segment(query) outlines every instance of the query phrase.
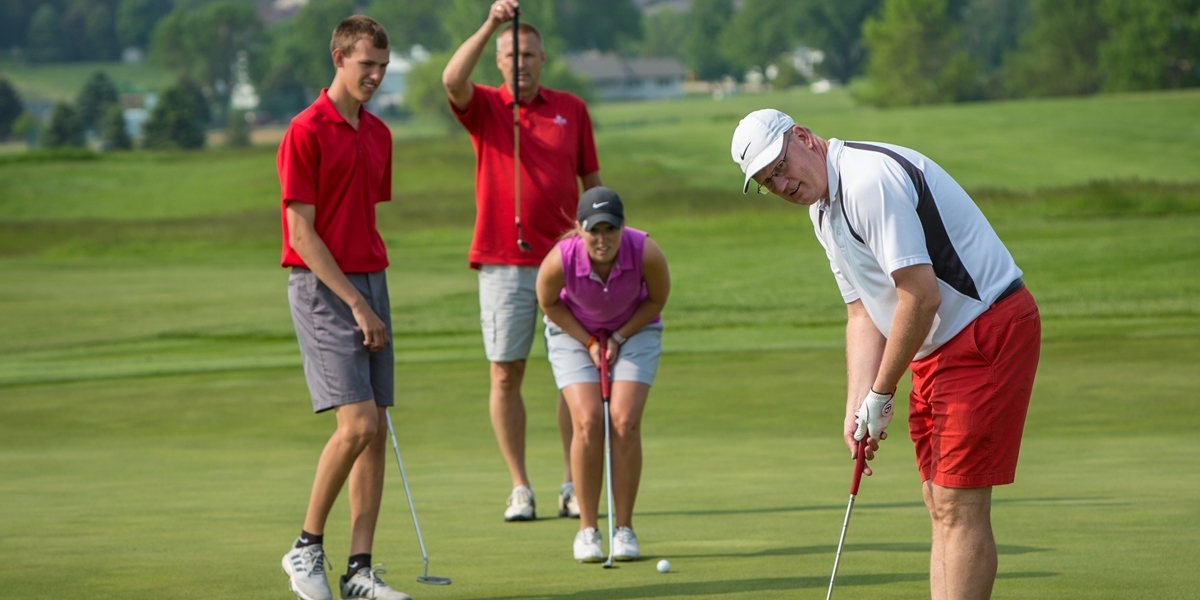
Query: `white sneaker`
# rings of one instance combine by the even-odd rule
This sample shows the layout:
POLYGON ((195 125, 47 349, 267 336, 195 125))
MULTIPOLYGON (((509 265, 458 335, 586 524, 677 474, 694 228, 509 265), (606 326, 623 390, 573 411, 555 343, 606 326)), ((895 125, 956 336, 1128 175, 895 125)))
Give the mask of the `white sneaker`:
POLYGON ((595 563, 604 561, 604 556, 601 547, 601 537, 597 529, 589 527, 579 531, 575 537, 573 545, 574 558, 579 562, 586 563, 595 563))
POLYGON ((376 567, 364 567, 351 577, 343 575, 340 579, 341 600, 412 600, 409 595, 391 588, 378 576, 386 571, 376 567))
POLYGON ((559 496, 559 517, 579 518, 580 515, 578 502, 573 485, 568 483, 564 485, 559 496))
POLYGON ((528 486, 517 486, 511 493, 507 501, 507 508, 504 514, 505 521, 531 521, 536 519, 536 505, 532 489, 528 486))
POLYGON ((630 561, 637 560, 640 556, 639 546, 637 536, 630 527, 618 527, 614 535, 612 552, 614 561, 630 561))
POLYGON ((315 544, 299 548, 293 547, 282 559, 282 568, 289 577, 289 587, 295 595, 303 600, 332 600, 333 596, 325 574, 326 557, 321 544, 315 544))

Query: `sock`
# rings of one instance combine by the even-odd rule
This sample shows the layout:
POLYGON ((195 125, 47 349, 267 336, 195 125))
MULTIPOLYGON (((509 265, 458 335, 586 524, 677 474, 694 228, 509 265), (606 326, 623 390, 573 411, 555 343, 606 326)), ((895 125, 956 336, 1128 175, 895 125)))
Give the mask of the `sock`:
POLYGON ((560 491, 563 492, 573 489, 573 482, 566 482, 562 484, 560 491))
POLYGON ((360 569, 371 566, 371 560, 372 556, 370 553, 354 554, 349 558, 348 563, 347 578, 351 577, 357 573, 360 569))
POLYGON ((323 534, 312 534, 303 530, 293 546, 296 548, 302 548, 310 545, 321 544, 323 543, 323 534))

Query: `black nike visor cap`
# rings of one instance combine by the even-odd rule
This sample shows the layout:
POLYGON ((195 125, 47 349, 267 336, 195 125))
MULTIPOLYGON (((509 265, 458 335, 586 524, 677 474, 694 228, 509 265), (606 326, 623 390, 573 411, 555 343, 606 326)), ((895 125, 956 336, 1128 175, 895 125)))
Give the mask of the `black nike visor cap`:
POLYGON ((591 231, 598 223, 605 222, 619 228, 624 224, 624 213, 623 204, 617 193, 606 187, 598 186, 589 189, 582 194, 577 209, 577 220, 585 231, 591 231))

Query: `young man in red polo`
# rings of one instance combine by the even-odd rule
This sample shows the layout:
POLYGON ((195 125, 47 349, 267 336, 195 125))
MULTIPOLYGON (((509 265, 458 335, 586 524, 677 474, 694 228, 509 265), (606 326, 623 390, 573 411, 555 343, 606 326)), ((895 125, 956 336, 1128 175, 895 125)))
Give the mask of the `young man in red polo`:
POLYGON ((352 532, 347 573, 340 578, 341 599, 406 600, 410 597, 385 585, 371 565, 374 532, 381 501, 385 462, 386 409, 393 404, 393 359, 389 303, 385 273, 388 257, 375 223, 375 203, 391 200, 392 138, 387 125, 364 109, 383 79, 389 59, 388 35, 378 23, 361 15, 344 19, 334 31, 330 48, 337 75, 312 105, 293 119, 278 150, 277 165, 282 191, 283 235, 282 267, 290 267, 289 300, 314 411, 335 410, 336 428, 320 456, 301 534, 281 561, 293 594, 305 600, 333 600, 324 569, 323 535, 328 514, 342 487, 349 481, 352 532))
MULTIPOLYGON (((508 522, 536 519, 536 506, 525 465, 525 409, 520 390, 527 358, 533 341, 537 314, 536 276, 539 265, 561 235, 572 228, 581 185, 586 190, 601 184, 590 119, 584 102, 572 94, 540 87, 540 75, 546 61, 540 32, 525 22, 518 28, 519 60, 515 57, 511 25, 498 35, 496 63, 507 83, 498 88, 474 84, 469 77, 491 37, 502 25, 513 20, 518 7, 517 0, 496 0, 479 30, 461 45, 443 71, 443 83, 456 116, 471 136, 477 156, 476 185, 477 220, 469 258, 471 267, 479 270, 481 319, 486 354, 491 363, 489 407, 493 428, 510 472, 513 487, 504 516, 508 522), (520 232, 516 224, 514 142, 520 139, 520 232), (518 86, 520 122, 518 138, 514 139, 512 88, 518 86), (514 59, 518 67, 517 81, 513 81, 514 59)), ((556 411, 564 449, 564 483, 559 495, 559 516, 579 516, 571 480, 569 454, 571 435, 571 417, 560 394, 556 411)))

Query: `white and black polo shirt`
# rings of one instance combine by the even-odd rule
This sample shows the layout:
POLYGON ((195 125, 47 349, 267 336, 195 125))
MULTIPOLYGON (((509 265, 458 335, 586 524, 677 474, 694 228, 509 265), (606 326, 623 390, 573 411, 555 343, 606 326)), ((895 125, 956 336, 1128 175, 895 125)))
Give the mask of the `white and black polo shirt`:
POLYGON ((900 146, 870 142, 845 142, 831 138, 827 156, 830 198, 810 207, 810 215, 819 241, 824 247, 845 302, 861 300, 872 321, 886 338, 889 334, 898 298, 891 272, 919 264, 931 264, 938 280, 942 301, 929 334, 915 358, 924 358, 953 337, 984 312, 1023 273, 972 199, 943 169, 922 154, 900 146))

